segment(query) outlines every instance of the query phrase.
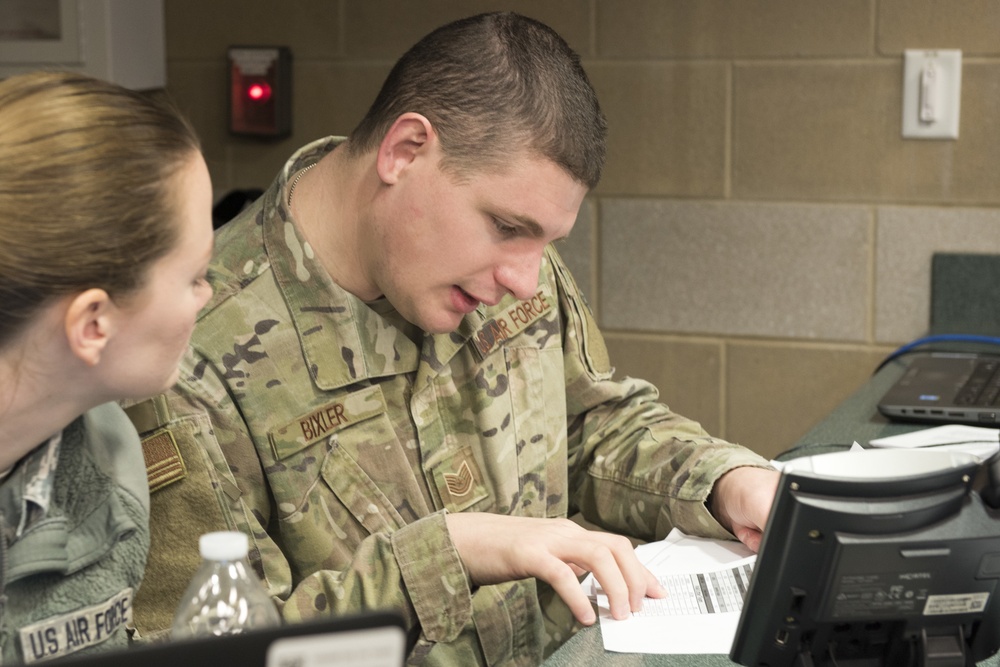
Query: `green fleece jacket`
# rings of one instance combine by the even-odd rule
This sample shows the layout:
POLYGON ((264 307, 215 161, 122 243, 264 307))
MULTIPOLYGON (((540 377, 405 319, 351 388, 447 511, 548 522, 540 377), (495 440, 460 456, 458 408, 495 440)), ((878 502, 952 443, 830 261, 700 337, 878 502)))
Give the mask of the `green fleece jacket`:
POLYGON ((84 414, 64 429, 58 442, 44 444, 20 461, 0 486, 0 575, 0 647, 3 664, 32 663, 72 654, 124 648, 128 645, 133 596, 141 581, 149 545, 149 495, 142 449, 134 429, 119 406, 107 403, 84 414))

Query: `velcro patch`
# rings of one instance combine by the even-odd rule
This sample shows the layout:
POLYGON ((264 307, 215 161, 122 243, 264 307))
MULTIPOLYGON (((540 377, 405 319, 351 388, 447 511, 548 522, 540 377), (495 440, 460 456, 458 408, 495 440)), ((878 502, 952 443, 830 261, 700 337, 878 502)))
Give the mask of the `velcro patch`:
POLYGON ((450 496, 456 499, 460 499, 468 495, 472 490, 476 482, 471 469, 467 461, 463 460, 456 473, 443 473, 443 477, 450 496))
POLYGON ((126 588, 106 601, 95 605, 50 618, 21 628, 19 634, 24 664, 30 664, 68 655, 102 643, 110 638, 124 626, 131 625, 133 588, 126 588))
POLYGON ((480 362, 506 340, 516 335, 550 311, 553 306, 548 295, 544 291, 540 290, 531 298, 514 304, 504 312, 485 322, 473 336, 470 342, 474 353, 480 362))
POLYGON ((445 506, 450 511, 456 512, 462 511, 489 495, 482 481, 483 478, 476 461, 471 451, 467 446, 462 449, 434 469, 434 475, 438 491, 445 506))
POLYGON ((329 438, 334 432, 386 412, 385 400, 380 386, 374 385, 340 398, 302 415, 291 422, 268 433, 276 460, 282 460, 318 442, 329 438))
POLYGON ((184 478, 187 473, 184 462, 172 433, 166 429, 162 429, 142 438, 143 454, 146 466, 149 489, 151 493, 184 478))
POLYGON ((132 422, 138 433, 143 434, 164 427, 170 420, 170 409, 165 394, 161 394, 124 408, 126 414, 132 422))
POLYGON ((608 351, 602 334, 589 307, 584 304, 583 309, 583 316, 585 321, 584 342, 583 349, 592 371, 599 376, 607 375, 613 371, 608 351))

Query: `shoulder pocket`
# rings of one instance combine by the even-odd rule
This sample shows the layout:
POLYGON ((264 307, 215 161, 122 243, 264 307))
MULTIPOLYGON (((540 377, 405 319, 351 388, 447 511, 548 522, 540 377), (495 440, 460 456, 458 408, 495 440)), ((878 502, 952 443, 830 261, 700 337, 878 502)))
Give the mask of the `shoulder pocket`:
POLYGON ((239 492, 234 482, 218 475, 207 454, 198 444, 201 438, 212 437, 207 416, 193 415, 172 421, 165 427, 143 436, 144 451, 155 452, 153 459, 147 458, 147 474, 151 483, 150 512, 150 550, 143 582, 137 593, 134 610, 136 627, 143 638, 152 639, 169 631, 174 611, 191 577, 201 562, 197 539, 203 533, 236 528, 228 505, 239 499, 239 492))
POLYGON ((613 373, 609 355, 603 336, 597 324, 592 311, 568 269, 562 262, 553 249, 548 256, 551 262, 559 284, 559 299, 566 309, 568 335, 578 336, 580 352, 587 370, 596 381, 610 379, 613 373))

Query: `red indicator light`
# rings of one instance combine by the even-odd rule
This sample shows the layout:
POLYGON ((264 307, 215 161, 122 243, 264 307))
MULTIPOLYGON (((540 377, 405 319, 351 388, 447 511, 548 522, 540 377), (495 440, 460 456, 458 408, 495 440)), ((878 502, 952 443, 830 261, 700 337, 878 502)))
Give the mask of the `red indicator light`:
POLYGON ((247 93, 248 98, 256 102, 265 102, 269 100, 271 96, 271 87, 266 83, 252 83, 247 89, 246 95, 247 93))

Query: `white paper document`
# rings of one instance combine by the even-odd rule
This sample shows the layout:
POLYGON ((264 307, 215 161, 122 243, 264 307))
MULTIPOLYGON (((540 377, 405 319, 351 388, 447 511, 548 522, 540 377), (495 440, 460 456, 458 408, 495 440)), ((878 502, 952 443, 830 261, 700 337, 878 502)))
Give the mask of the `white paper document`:
POLYGON ((869 445, 880 448, 917 448, 932 447, 936 449, 955 450, 966 452, 983 459, 988 458, 1000 449, 1000 431, 995 428, 960 425, 945 425, 872 440, 869 445))
POLYGON ((642 610, 621 621, 612 619, 607 598, 598 586, 595 592, 605 650, 620 652, 672 654, 728 654, 734 637, 756 555, 739 542, 714 540, 687 536, 675 529, 663 541, 639 546, 636 550, 637 556, 659 579, 669 593, 665 599, 644 599, 642 610))
MULTIPOLYGON (((778 461, 773 459, 768 462, 777 470, 782 471, 788 461, 778 461)), ((854 452, 859 451, 863 451, 866 449, 860 445, 857 441, 853 441, 852 445, 848 451, 854 452)), ((822 456, 824 454, 815 454, 818 456, 822 456)), ((830 453, 840 453, 838 452, 827 452, 830 453)))

